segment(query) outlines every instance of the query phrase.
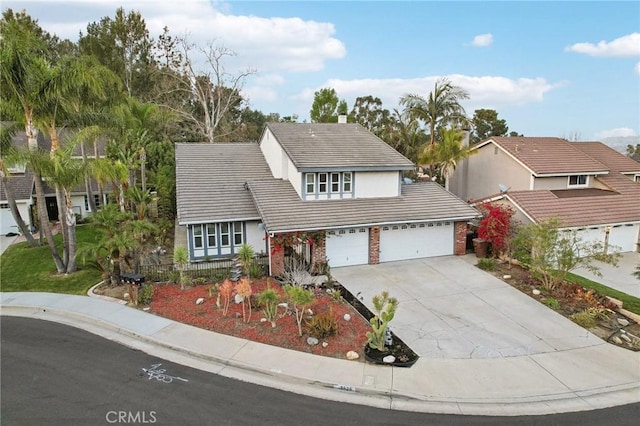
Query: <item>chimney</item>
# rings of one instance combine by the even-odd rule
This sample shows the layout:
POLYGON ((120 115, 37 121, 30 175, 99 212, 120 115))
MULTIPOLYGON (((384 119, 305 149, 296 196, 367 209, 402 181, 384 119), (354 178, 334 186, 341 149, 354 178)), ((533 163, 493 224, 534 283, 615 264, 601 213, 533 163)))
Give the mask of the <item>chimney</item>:
POLYGON ((338 123, 347 123, 347 115, 343 114, 339 114, 341 115, 338 115, 338 123))

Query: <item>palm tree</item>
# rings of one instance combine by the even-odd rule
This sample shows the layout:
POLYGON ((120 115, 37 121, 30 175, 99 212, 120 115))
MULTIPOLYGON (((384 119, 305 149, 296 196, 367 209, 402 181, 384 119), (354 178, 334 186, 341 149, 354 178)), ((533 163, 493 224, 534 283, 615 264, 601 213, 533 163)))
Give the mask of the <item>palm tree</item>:
POLYGON ((186 281, 184 274, 186 266, 189 262, 187 249, 183 246, 179 246, 174 249, 173 259, 179 270, 180 274, 180 279, 181 289, 184 290, 184 286, 186 281))
POLYGON ((399 111, 396 108, 388 124, 382 132, 381 138, 399 152, 416 164, 420 148, 426 141, 427 137, 420 127, 419 121, 410 117, 408 113, 399 111))
POLYGON ((448 125, 461 126, 465 126, 469 123, 464 108, 460 105, 460 101, 469 98, 469 93, 464 89, 454 85, 446 78, 442 78, 435 82, 434 90, 430 92, 427 98, 414 94, 408 94, 400 98, 400 104, 403 105, 412 118, 416 118, 422 121, 429 127, 430 145, 436 144, 437 129, 448 125))
POLYGON ((441 129, 441 142, 434 145, 427 145, 419 157, 420 164, 427 164, 438 168, 440 176, 440 182, 444 181, 444 186, 448 191, 449 181, 450 177, 460 161, 477 152, 468 147, 461 144, 464 136, 463 132, 455 129, 441 129))

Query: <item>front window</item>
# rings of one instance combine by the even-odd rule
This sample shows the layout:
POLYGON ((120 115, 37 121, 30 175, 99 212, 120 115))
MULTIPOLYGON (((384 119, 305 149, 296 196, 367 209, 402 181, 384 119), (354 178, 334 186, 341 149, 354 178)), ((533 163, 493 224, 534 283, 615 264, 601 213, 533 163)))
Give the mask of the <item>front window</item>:
POLYGON ((577 175, 573 176, 569 176, 569 186, 586 186, 587 182, 587 176, 585 175, 577 175))
POLYGON ((207 227, 207 236, 208 246, 213 248, 217 246, 216 233, 216 224, 208 224, 207 227))
POLYGON ((193 228, 193 245, 195 249, 199 249, 203 248, 203 234, 202 225, 194 225, 193 228))
POLYGON ((233 234, 234 232, 233 238, 234 246, 239 246, 243 244, 243 236, 242 223, 240 222, 234 222, 233 225, 233 234))
POLYGON ((350 172, 344 172, 343 175, 343 192, 348 193, 352 192, 351 191, 352 185, 352 173, 350 172))
POLYGON ((308 173, 305 175, 306 183, 306 193, 309 194, 315 194, 315 174, 313 173, 308 173))
POLYGON ((221 223, 220 226, 220 236, 221 246, 224 247, 228 247, 230 244, 230 242, 229 223, 221 223))

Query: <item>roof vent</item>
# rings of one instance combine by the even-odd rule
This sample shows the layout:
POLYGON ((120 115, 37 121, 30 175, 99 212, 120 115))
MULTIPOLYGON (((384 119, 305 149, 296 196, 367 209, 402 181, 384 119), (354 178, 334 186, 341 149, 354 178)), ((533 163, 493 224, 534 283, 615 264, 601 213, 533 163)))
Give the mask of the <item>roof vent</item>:
POLYGON ((340 114, 338 117, 338 123, 345 124, 343 123, 347 123, 347 115, 343 114, 340 114))

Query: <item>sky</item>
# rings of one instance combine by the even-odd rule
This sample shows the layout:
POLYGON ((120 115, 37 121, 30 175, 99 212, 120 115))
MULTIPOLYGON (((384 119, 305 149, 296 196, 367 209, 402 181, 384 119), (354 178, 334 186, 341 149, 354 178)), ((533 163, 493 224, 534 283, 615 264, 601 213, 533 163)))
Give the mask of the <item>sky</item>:
POLYGON ((98 21, 105 16, 114 17, 117 7, 139 11, 145 20, 151 36, 156 39, 166 25, 171 35, 185 36, 202 47, 211 41, 232 50, 236 55, 225 63, 228 71, 236 73, 250 69, 256 72, 245 81, 242 91, 252 109, 284 116, 298 114, 299 121, 308 120, 315 92, 322 88, 333 88, 351 109, 357 97, 370 95, 381 98, 386 109, 399 108, 399 99, 406 94, 428 96, 437 80, 444 77, 469 92, 471 98, 461 103, 470 118, 478 108, 495 109, 511 130, 529 136, 562 137, 573 140, 601 140, 608 137, 640 136, 640 1, 529 1, 261 1, 149 0, 19 1, 1 0, 1 9, 26 10, 44 29, 61 37, 76 41, 80 32, 86 33, 87 24, 98 21))

